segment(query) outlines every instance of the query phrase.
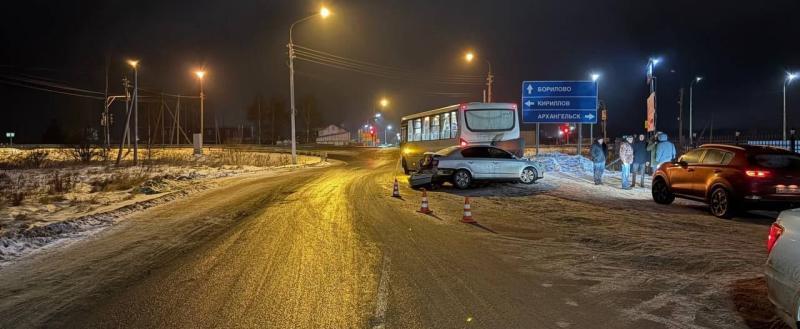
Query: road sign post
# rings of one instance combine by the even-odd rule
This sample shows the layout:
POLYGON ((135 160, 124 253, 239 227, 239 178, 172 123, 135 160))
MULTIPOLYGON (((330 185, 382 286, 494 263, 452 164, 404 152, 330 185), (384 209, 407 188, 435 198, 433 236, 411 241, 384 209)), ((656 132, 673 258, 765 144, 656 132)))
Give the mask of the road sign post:
POLYGON ((15 137, 15 133, 13 132, 6 132, 6 136, 9 140, 9 141, 10 146, 13 146, 13 138, 15 137))
POLYGON ((588 123, 592 124, 597 123, 597 83, 593 81, 524 81, 522 85, 522 115, 524 123, 588 123))

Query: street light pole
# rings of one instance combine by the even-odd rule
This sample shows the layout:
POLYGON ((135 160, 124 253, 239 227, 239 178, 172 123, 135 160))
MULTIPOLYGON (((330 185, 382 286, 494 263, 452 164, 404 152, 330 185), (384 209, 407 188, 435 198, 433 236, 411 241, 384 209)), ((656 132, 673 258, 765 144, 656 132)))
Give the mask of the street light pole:
POLYGON ((204 79, 205 71, 200 70, 195 72, 196 75, 199 81, 200 89, 200 141, 202 146, 204 140, 204 97, 205 99, 204 90, 204 79))
POLYGON ((493 80, 492 67, 490 62, 487 58, 486 61, 487 65, 488 63, 488 71, 486 81, 487 79, 487 102, 490 103, 492 102, 492 90, 493 80))
POLYGON ((134 108, 134 144, 134 150, 133 155, 134 165, 138 165, 138 143, 139 139, 138 130, 138 60, 129 60, 128 63, 132 66, 134 73, 134 90, 133 94, 134 108))
POLYGON ((783 85, 783 120, 782 127, 783 137, 783 141, 787 141, 787 132, 786 134, 787 125, 786 120, 787 122, 786 101, 786 89, 788 84, 798 76, 796 73, 788 73, 783 85))
POLYGON ((290 89, 291 137, 291 154, 292 164, 297 164, 296 145, 296 130, 295 119, 296 113, 295 102, 294 79, 294 67, 293 63, 294 55, 294 48, 292 34, 294 28, 297 24, 311 19, 317 16, 324 18, 328 17, 330 15, 330 11, 326 7, 322 7, 319 13, 314 14, 296 21, 290 26, 289 33, 288 53, 289 61, 290 78, 289 76, 290 89))
POLYGON ((689 135, 690 141, 689 146, 694 145, 693 142, 693 134, 692 136, 693 128, 693 86, 698 83, 703 79, 702 77, 698 76, 690 82, 689 95, 689 135))

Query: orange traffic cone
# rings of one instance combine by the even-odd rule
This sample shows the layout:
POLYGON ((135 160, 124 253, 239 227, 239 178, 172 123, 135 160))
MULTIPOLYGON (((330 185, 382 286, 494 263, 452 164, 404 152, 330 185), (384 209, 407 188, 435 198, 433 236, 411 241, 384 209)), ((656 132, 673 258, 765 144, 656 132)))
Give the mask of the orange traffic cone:
POLYGON ((393 187, 392 197, 399 198, 401 197, 399 190, 399 186, 398 181, 395 177, 393 187))
POLYGON ((461 222, 466 223, 475 223, 476 221, 472 218, 471 209, 469 198, 470 197, 465 197, 463 213, 463 217, 461 221, 461 222))
POLYGON ((423 187, 422 192, 422 198, 420 211, 419 209, 418 212, 425 214, 430 214, 434 212, 429 208, 429 207, 427 195, 426 191, 423 187))

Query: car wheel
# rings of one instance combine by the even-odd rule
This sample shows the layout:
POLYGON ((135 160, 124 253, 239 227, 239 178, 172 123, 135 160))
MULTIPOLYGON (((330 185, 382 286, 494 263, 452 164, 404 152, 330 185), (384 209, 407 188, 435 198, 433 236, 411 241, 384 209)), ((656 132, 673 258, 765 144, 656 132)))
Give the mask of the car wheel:
POLYGON ((717 217, 721 218, 728 219, 732 218, 735 212, 735 208, 730 194, 728 190, 722 187, 716 187, 712 192, 709 199, 709 208, 712 214, 717 217))
POLYGON ((533 184, 536 180, 538 176, 538 174, 535 168, 531 167, 525 167, 521 173, 519 181, 525 184, 533 184))
POLYGON ((661 204, 667 205, 672 203, 675 198, 674 194, 670 191, 669 187, 665 180, 661 178, 657 178, 652 184, 652 195, 653 199, 656 203, 661 204))
POLYGON ((472 183, 472 179, 470 173, 466 170, 462 169, 457 171, 453 174, 453 182, 456 187, 460 189, 464 189, 468 188, 471 184, 472 183))

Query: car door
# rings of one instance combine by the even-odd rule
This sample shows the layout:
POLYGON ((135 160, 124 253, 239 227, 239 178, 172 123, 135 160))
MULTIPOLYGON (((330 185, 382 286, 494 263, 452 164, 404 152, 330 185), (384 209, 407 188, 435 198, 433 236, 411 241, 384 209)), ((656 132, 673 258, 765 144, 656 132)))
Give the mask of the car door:
POLYGON ((715 176, 723 172, 723 162, 725 159, 728 152, 716 149, 707 149, 699 163, 693 166, 694 168, 691 179, 691 195, 699 197, 706 197, 707 187, 710 182, 714 180, 715 176))
POLYGON ((492 178, 492 160, 488 148, 490 147, 480 146, 464 148, 461 152, 462 156, 474 179, 487 179, 492 178))
POLYGON ((519 166, 519 162, 508 152, 499 148, 491 147, 489 151, 492 158, 492 170, 494 178, 505 179, 518 178, 520 169, 519 166))
POLYGON ((695 167, 698 163, 705 151, 705 149, 696 149, 688 152, 679 158, 678 165, 670 166, 667 169, 670 181, 671 190, 675 193, 686 195, 692 195, 692 188, 693 175, 696 169, 695 167))

